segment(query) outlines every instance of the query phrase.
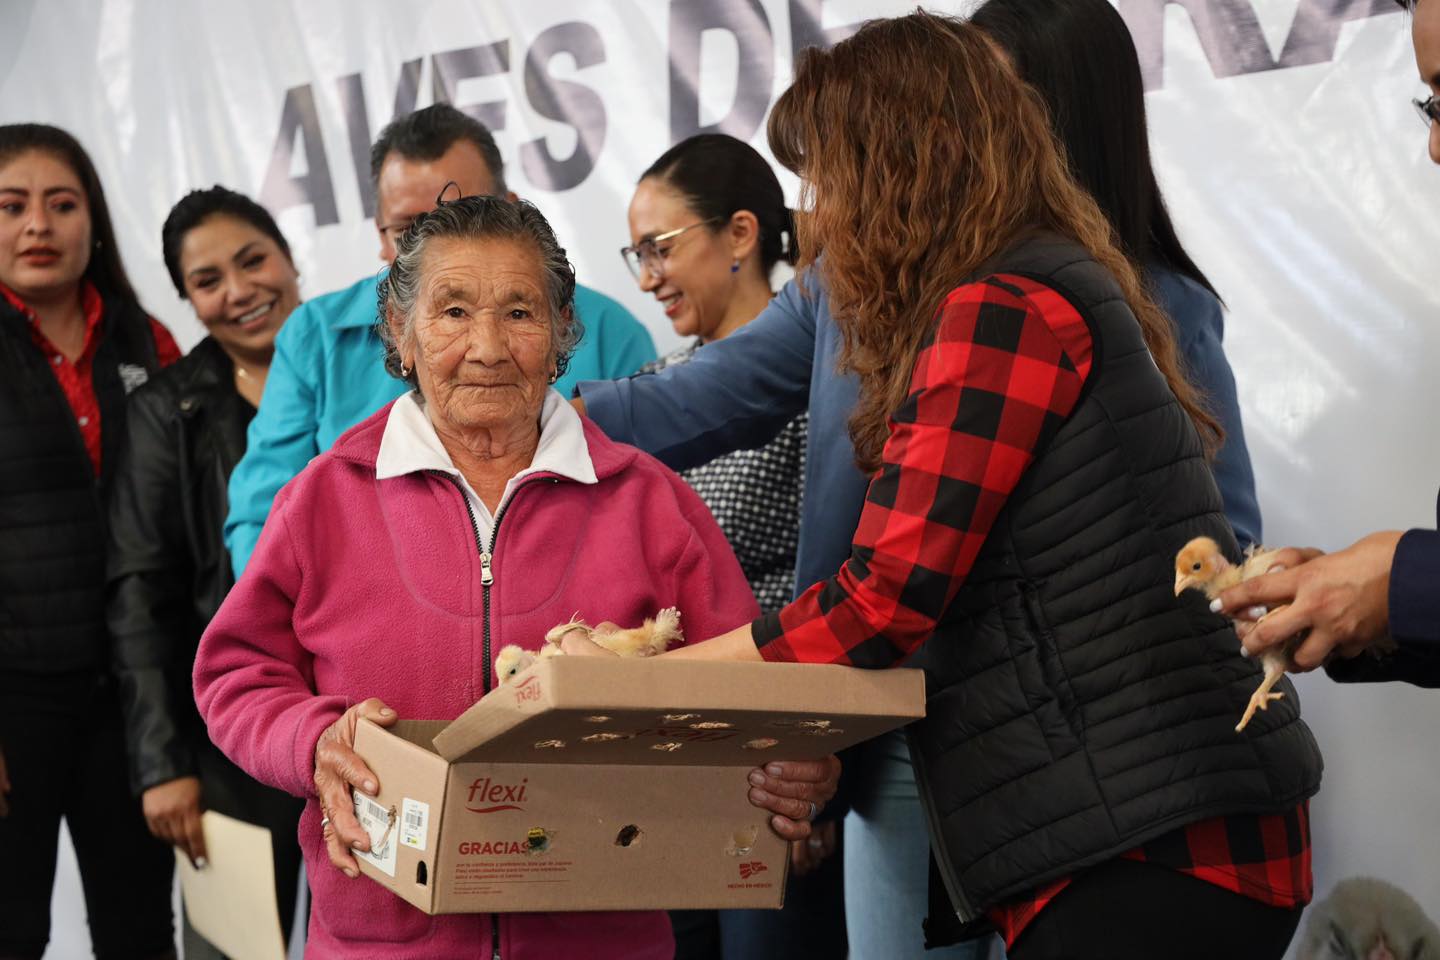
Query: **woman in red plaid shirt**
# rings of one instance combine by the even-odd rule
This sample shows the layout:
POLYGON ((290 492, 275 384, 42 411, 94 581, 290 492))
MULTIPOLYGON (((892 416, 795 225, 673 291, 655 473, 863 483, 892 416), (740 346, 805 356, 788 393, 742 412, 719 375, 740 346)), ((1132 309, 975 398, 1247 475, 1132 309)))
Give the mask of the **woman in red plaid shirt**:
MULTIPOLYGON (((1244 737, 1232 730, 1257 675, 1228 624, 1191 599, 1173 596, 1173 555, 1190 537, 1206 534, 1238 553, 1206 460, 1222 433, 1179 368, 1171 325, 1147 295, 1094 201, 1075 184, 1050 132, 1044 104, 982 33, 960 21, 923 13, 869 24, 828 52, 810 50, 769 120, 773 154, 802 178, 800 246, 825 281, 845 345, 841 363, 862 385, 850 428, 859 464, 874 474, 847 564, 779 612, 674 656, 925 668, 929 716, 908 731, 943 892, 926 928, 930 944, 999 928, 1014 958, 1281 957, 1312 891, 1305 802, 1319 787, 1319 753, 1289 690, 1244 737)), ((794 797, 793 818, 814 816, 807 785, 768 781, 770 792, 794 797)))

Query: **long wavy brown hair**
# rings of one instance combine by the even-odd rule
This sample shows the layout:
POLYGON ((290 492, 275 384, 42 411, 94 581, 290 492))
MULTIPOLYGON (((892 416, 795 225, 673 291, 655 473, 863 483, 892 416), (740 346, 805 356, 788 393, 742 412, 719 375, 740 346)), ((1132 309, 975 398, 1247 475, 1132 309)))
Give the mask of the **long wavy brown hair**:
POLYGON ((843 335, 840 369, 858 374, 861 395, 849 425, 858 465, 866 471, 878 470, 891 416, 907 397, 917 356, 947 292, 982 274, 985 264, 1033 231, 1047 230, 1074 239, 1114 276, 1139 323, 1158 368, 1212 451, 1224 434, 1182 372, 1170 321, 1147 295, 1136 268, 1121 251, 1106 216, 1069 173, 1062 148, 1052 132, 1043 102, 980 31, 958 19, 918 11, 900 18, 872 21, 828 51, 809 49, 799 62, 794 82, 778 101, 769 119, 768 138, 775 158, 802 178, 801 201, 796 216, 802 270, 815 265, 826 284, 833 315, 843 335))

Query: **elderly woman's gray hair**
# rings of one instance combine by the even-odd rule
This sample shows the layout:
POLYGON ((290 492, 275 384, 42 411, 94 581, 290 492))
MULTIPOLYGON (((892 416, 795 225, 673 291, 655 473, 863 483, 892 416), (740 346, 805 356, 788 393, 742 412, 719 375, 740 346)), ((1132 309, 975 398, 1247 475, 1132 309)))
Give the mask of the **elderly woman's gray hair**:
POLYGON ((417 387, 415 370, 403 371, 396 336, 387 319, 391 310, 405 318, 404 328, 408 334, 413 320, 426 247, 431 239, 443 238, 516 240, 533 244, 538 251, 549 308, 552 348, 555 355, 555 377, 562 376, 584 329, 574 310, 575 271, 547 221, 534 205, 522 200, 512 201, 488 195, 468 197, 440 204, 432 211, 418 217, 396 243, 397 254, 387 276, 378 283, 378 314, 376 329, 385 349, 385 370, 417 387))

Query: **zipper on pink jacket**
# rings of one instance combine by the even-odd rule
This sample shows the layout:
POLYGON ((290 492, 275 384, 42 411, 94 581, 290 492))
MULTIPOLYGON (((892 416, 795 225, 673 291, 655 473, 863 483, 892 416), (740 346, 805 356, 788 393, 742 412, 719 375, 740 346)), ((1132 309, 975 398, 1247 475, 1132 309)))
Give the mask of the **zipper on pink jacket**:
MULTIPOLYGON (((452 475, 440 473, 455 486, 465 507, 481 563, 483 630, 482 654, 484 663, 484 671, 482 684, 484 693, 489 693, 492 667, 491 654, 491 611, 490 590, 494 583, 492 566, 493 552, 503 518, 524 483, 517 485, 496 516, 488 549, 481 537, 473 508, 461 482, 452 475)), ((492 960, 501 960, 499 914, 491 914, 492 960)))

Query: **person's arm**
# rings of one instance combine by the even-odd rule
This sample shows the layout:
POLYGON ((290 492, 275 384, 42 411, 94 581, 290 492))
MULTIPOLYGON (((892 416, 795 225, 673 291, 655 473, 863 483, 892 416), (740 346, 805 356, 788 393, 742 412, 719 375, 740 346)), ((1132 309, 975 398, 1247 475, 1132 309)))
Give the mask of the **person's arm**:
POLYGON ((259 408, 248 429, 246 450, 229 481, 229 514, 225 522, 224 537, 237 581, 244 572, 268 516, 276 494, 320 452, 317 443, 321 400, 316 391, 320 378, 319 328, 322 317, 308 304, 297 308, 277 335, 274 354, 259 408))
POLYGON ((1207 404, 1225 431, 1225 439, 1211 466, 1223 500, 1225 513, 1241 546, 1262 543, 1262 524, 1253 471, 1246 443, 1235 378, 1223 347, 1224 318, 1221 303, 1206 290, 1166 271, 1153 271, 1156 295, 1176 325, 1178 342, 1187 374, 1203 393, 1207 404))
POLYGON ((147 825, 154 836, 179 848, 195 865, 204 866, 206 855, 201 819, 202 797, 195 756, 186 728, 194 725, 188 694, 179 702, 175 691, 189 692, 189 663, 179 655, 183 640, 197 628, 190 612, 191 566, 178 504, 182 496, 177 438, 164 393, 142 389, 129 402, 126 421, 127 436, 117 461, 110 500, 107 602, 107 620, 112 642, 112 659, 120 689, 132 789, 140 796, 147 825))
POLYGON ((833 578, 815 585, 786 608, 708 642, 664 655, 699 658, 754 659, 757 654, 767 660, 839 663, 874 668, 892 666, 914 652, 929 637, 967 575, 998 514, 1038 450, 1073 410, 1091 365, 1091 339, 1083 318, 1055 293, 1032 281, 1006 276, 1004 286, 985 280, 955 290, 943 305, 936 333, 917 358, 908 401, 897 411, 882 455, 883 467, 870 485, 849 560, 833 578), (981 343, 975 335, 982 316, 988 331, 981 343))
POLYGON ((188 690, 188 677, 173 677, 180 638, 196 627, 189 613, 191 584, 182 515, 177 505, 182 497, 177 439, 165 411, 165 395, 144 388, 131 399, 126 415, 126 440, 118 457, 111 491, 106 606, 107 623, 112 640, 112 661, 118 678, 125 721, 131 784, 137 794, 157 784, 196 773, 193 749, 186 741, 171 690, 188 690))
POLYGON ((653 374, 614 381, 581 382, 577 390, 586 412, 611 438, 640 447, 678 471, 692 467, 734 450, 758 447, 770 441, 808 403, 817 314, 824 307, 822 294, 804 295, 797 281, 789 282, 757 318, 733 334, 698 351, 690 361, 653 374))
POLYGON ((1440 657, 1440 530, 1412 529, 1403 534, 1396 545, 1388 583, 1389 622, 1391 636, 1404 648, 1408 647, 1432 657, 1440 657))
POLYGON ((313 693, 313 659, 294 632, 294 610, 305 579, 302 563, 294 551, 285 509, 290 488, 277 498, 274 513, 261 534, 249 569, 232 589, 203 636, 196 657, 193 677, 196 702, 214 744, 254 778, 297 796, 314 794, 315 749, 321 734, 344 714, 348 705, 345 697, 313 693))
POLYGON ((1286 645, 1303 633, 1304 637, 1290 653, 1290 669, 1303 672, 1322 666, 1333 653, 1350 658, 1388 640, 1390 628, 1390 597, 1392 569, 1401 535, 1397 530, 1369 535, 1344 550, 1304 560, 1296 551, 1282 551, 1276 561, 1285 568, 1248 580, 1225 591, 1212 603, 1212 610, 1240 616, 1258 606, 1271 610, 1265 616, 1241 628, 1244 652, 1257 656, 1276 646, 1286 645))

